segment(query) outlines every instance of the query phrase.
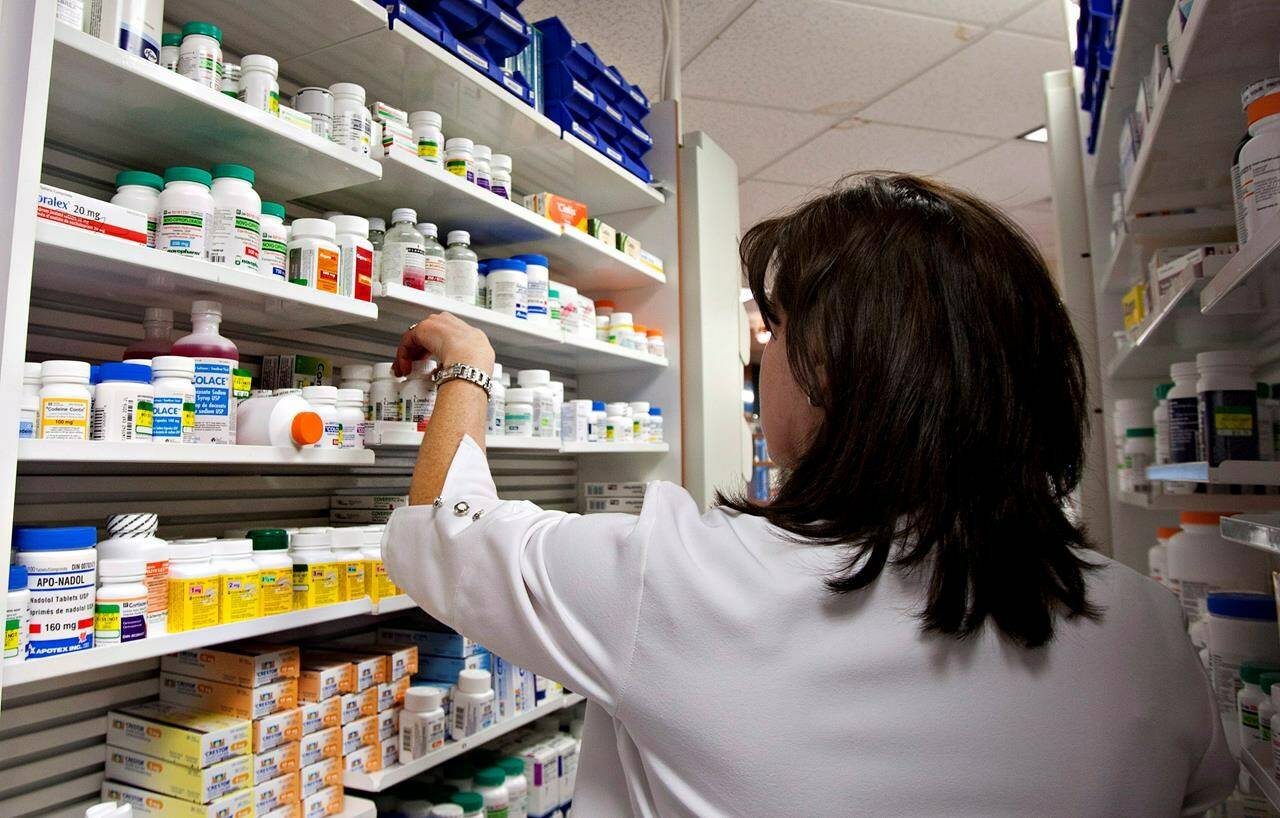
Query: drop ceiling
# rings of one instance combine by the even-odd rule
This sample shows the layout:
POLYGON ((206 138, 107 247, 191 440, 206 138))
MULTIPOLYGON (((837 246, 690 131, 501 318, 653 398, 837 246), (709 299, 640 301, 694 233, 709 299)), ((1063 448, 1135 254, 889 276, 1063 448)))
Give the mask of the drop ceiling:
MULTIPOLYGON (((704 130, 736 160, 739 171, 742 228, 854 170, 901 170, 930 175, 968 189, 1007 209, 1051 256, 1055 247, 1046 146, 1017 139, 1045 122, 1041 74, 1070 65, 1061 0, 681 0, 682 91, 685 131, 704 130)), ((657 100, 663 44, 659 0, 524 0, 519 9, 531 22, 558 15, 576 35, 657 100)))

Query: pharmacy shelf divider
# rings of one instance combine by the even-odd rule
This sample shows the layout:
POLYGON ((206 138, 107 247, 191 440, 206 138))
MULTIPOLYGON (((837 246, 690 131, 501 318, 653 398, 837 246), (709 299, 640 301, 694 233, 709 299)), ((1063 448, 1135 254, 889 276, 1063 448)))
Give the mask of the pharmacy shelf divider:
POLYGON ((1213 225, 1214 217, 1205 224, 1205 217, 1197 213, 1145 217, 1126 220, 1127 229, 1123 232, 1109 260, 1102 278, 1094 289, 1098 297, 1123 294, 1141 274, 1145 279, 1145 268, 1139 269, 1149 254, 1143 249, 1148 246, 1165 246, 1234 241, 1235 231, 1232 210, 1224 209, 1214 214, 1221 222, 1213 225))
POLYGON ((448 741, 443 748, 405 764, 398 764, 373 773, 347 771, 344 775, 344 787, 366 792, 379 792, 433 768, 547 715, 573 706, 584 700, 583 696, 566 692, 562 697, 546 701, 532 709, 514 717, 506 719, 459 741, 448 741))
POLYGON ((156 171, 179 164, 207 168, 217 162, 234 162, 250 166, 256 174, 255 189, 266 200, 285 201, 373 181, 382 175, 378 163, 231 98, 83 32, 58 23, 54 47, 46 133, 47 141, 73 153, 85 153, 128 168, 156 171))
POLYGON ((146 247, 121 239, 43 220, 37 223, 33 288, 53 302, 77 299, 99 307, 105 301, 127 306, 130 312, 139 312, 143 305, 168 307, 184 315, 196 299, 213 299, 222 303, 225 323, 276 330, 321 327, 377 320, 377 307, 371 303, 295 285, 268 275, 262 275, 146 247))
POLYGON ((1276 779, 1273 772, 1272 748, 1269 743, 1258 741, 1249 743, 1243 750, 1241 754, 1242 765, 1270 805, 1273 811, 1280 811, 1280 783, 1276 779))
POLYGON ((524 253, 534 253, 548 256, 552 279, 568 283, 586 292, 626 290, 665 284, 666 278, 664 274, 650 267, 639 260, 604 243, 587 233, 572 226, 560 227, 560 232, 553 241, 539 241, 508 245, 497 249, 506 257, 524 253))
POLYGON ((7 688, 49 680, 75 673, 98 670, 126 663, 192 649, 375 613, 370 600, 366 597, 358 600, 257 618, 237 623, 226 624, 175 633, 114 645, 108 645, 56 656, 28 660, 20 664, 3 665, 3 686, 7 688))
POLYGON ((1264 514, 1245 514, 1221 518, 1219 525, 1221 534, 1224 538, 1276 554, 1280 552, 1280 513, 1266 513, 1264 514))
POLYGON ((416 603, 406 594, 402 594, 372 602, 373 614, 382 614, 414 609, 418 607, 416 603))
POLYGON ((344 808, 335 818, 377 818, 377 807, 373 801, 348 794, 346 794, 344 808))
POLYGON ((1231 311, 1232 301, 1228 297, 1239 288, 1250 282, 1258 283, 1273 276, 1280 267, 1280 219, 1274 219, 1267 223, 1250 238, 1215 276, 1207 282, 1200 296, 1200 308, 1206 316, 1225 315, 1231 311))
POLYGON ((609 443, 605 442, 587 443, 566 442, 562 444, 561 451, 565 454, 591 455, 622 454, 666 454, 669 450, 669 445, 665 443, 609 443))
MULTIPOLYGON (((669 444, 627 443, 564 443, 554 438, 529 438, 498 435, 486 435, 485 449, 509 451, 540 451, 564 454, 618 454, 665 453, 669 451, 669 444)), ((412 422, 376 421, 366 430, 366 446, 373 448, 418 448, 424 436, 412 422)))
POLYGON ((1147 466, 1148 479, 1159 481, 1169 481, 1248 486, 1262 485, 1271 486, 1280 485, 1280 461, 1224 461, 1217 466, 1211 466, 1205 461, 1147 466))
POLYGON ((1134 492, 1118 492, 1117 499, 1123 504, 1151 510, 1188 511, 1211 511, 1229 513, 1272 511, 1280 511, 1280 495, 1227 495, 1183 494, 1177 495, 1160 493, 1150 494, 1134 492))
POLYGON ((69 463, 196 464, 250 466, 333 467, 338 466, 369 466, 374 464, 374 453, 369 450, 301 448, 243 445, 211 445, 207 444, 169 445, 140 441, 118 442, 38 439, 18 441, 18 462, 69 463))

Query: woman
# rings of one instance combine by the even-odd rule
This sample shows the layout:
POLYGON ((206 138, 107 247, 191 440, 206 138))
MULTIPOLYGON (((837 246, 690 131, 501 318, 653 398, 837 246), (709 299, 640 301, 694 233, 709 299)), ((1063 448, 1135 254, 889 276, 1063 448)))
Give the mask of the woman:
MULTIPOLYGON (((482 449, 487 393, 462 379, 442 383, 411 486, 411 506, 393 515, 383 552, 393 578, 429 613, 517 664, 561 681, 590 700, 573 813, 581 818, 630 815, 1159 816, 1200 813, 1229 794, 1236 775, 1204 674, 1186 636, 1176 600, 1157 584, 1091 551, 1063 507, 1080 478, 1087 411, 1081 351, 1043 261, 1024 235, 994 208, 957 191, 912 176, 868 174, 747 232, 740 250, 751 288, 772 333, 761 363, 761 413, 772 456, 785 469, 777 497, 765 506, 732 495, 704 514, 678 485, 652 483, 639 516, 577 516, 497 499, 482 449)), ((495 356, 483 334, 443 314, 412 327, 396 355, 400 373, 425 354, 491 371, 495 356)))

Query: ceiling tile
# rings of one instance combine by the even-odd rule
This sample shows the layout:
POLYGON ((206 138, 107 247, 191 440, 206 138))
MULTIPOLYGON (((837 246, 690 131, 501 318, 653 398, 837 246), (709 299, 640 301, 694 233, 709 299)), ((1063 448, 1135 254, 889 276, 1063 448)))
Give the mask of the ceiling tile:
POLYGON ((1006 138, 1014 137, 1043 124, 1046 116, 1041 76, 1046 72, 1069 66, 1066 42, 1054 42, 1038 37, 995 31, 861 111, 858 116, 872 120, 1006 138))
POLYGON ((685 92, 695 96, 836 115, 848 115, 956 50, 975 34, 977 30, 951 22, 831 0, 757 0, 685 68, 682 81, 685 92))
POLYGON ((1063 15, 1064 10, 1062 0, 1042 0, 1027 11, 1002 27, 1008 30, 1048 37, 1059 40, 1066 40, 1066 26, 1063 15))
POLYGON ((988 25, 996 24, 1018 13, 1036 0, 850 0, 863 5, 868 5, 988 25))
POLYGON ((997 144, 993 139, 869 122, 856 118, 826 132, 799 148, 788 152, 777 161, 759 171, 756 176, 764 180, 815 185, 828 184, 850 172, 861 170, 886 170, 919 173, 931 173, 956 164, 997 144))
POLYGON ((747 105, 686 97, 682 99, 683 129, 687 132, 701 130, 708 134, 735 159, 741 177, 746 178, 783 155, 789 150, 835 124, 836 118, 747 105))
POLYGON ((742 183, 739 188, 740 208, 740 223, 742 232, 764 218, 799 203, 816 190, 812 187, 768 182, 756 180, 749 180, 742 183))
POLYGON ((1004 143, 936 175, 941 180, 967 190, 1005 209, 1020 208, 1045 199, 1051 195, 1051 182, 1046 145, 1017 140, 1004 143))

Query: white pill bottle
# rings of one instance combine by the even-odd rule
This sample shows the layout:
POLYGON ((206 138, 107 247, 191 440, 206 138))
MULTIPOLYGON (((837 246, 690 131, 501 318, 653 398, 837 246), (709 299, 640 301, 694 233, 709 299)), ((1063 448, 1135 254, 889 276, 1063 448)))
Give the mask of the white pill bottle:
POLYGON ((442 706, 445 693, 443 689, 426 685, 415 685, 405 692, 404 709, 401 714, 399 758, 401 765, 444 747, 446 728, 446 716, 442 706))
POLYGON ((208 257, 211 262, 257 274, 260 269, 262 236, 261 223, 261 200, 253 188, 255 177, 253 170, 243 165, 225 163, 214 165, 212 172, 213 181, 211 191, 214 208, 208 236, 208 257))
POLYGON ((214 203, 211 192, 212 178, 208 172, 198 168, 180 166, 166 169, 164 176, 165 186, 158 199, 159 206, 155 245, 158 249, 197 259, 206 258, 208 231, 213 217, 214 203))
POLYGON ((491 687, 491 677, 488 671, 477 669, 465 669, 460 671, 457 684, 452 697, 452 721, 451 734, 456 740, 476 733, 494 724, 494 693, 491 687))
POLYGON ((191 357, 163 355, 152 358, 152 383, 153 395, 152 442, 174 444, 194 444, 195 397, 195 362, 191 357))
POLYGON ((23 565, 11 564, 9 569, 6 602, 5 632, 3 662, 6 666, 25 661, 27 651, 29 624, 29 592, 27 586, 27 569, 23 565))
POLYGON ((146 621, 146 636, 151 637, 165 634, 167 630, 169 563, 169 543, 156 536, 158 517, 155 513, 144 513, 113 514, 107 521, 108 538, 97 545, 100 559, 140 559, 143 563, 143 581, 147 590, 146 621))

